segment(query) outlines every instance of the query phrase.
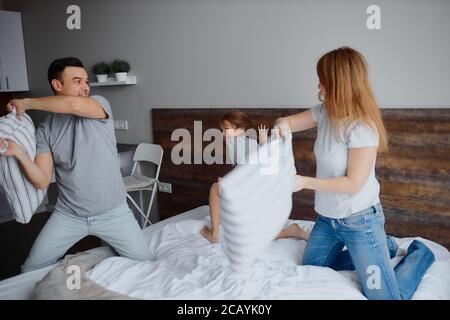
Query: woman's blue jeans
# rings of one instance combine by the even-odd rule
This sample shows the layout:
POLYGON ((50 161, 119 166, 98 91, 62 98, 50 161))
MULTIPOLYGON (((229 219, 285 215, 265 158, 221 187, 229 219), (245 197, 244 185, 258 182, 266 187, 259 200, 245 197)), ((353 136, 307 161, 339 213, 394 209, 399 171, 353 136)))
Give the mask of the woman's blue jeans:
POLYGON ((429 248, 415 239, 409 247, 406 255, 395 268, 391 268, 390 259, 396 255, 397 247, 394 241, 386 235, 384 228, 385 219, 382 206, 378 204, 343 219, 332 219, 320 215, 316 222, 307 242, 303 258, 303 264, 327 267, 337 270, 356 270, 364 295, 369 299, 387 300, 394 299, 411 299, 427 269, 431 266, 435 259, 434 255, 429 248), (342 251, 345 245, 347 250, 342 251))

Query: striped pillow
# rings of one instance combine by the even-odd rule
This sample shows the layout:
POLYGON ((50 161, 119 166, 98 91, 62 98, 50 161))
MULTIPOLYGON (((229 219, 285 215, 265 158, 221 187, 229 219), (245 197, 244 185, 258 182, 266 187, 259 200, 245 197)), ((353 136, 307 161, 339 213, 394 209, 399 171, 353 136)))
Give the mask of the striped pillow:
POLYGON ((224 230, 225 252, 230 261, 231 270, 244 273, 248 270, 283 228, 291 212, 292 206, 292 193, 296 171, 292 146, 292 134, 288 134, 283 139, 272 139, 258 149, 249 154, 249 160, 247 164, 238 164, 233 170, 223 177, 219 183, 220 222, 224 230))
MULTIPOLYGON (((5 195, 16 221, 22 223, 27 223, 31 220, 32 216, 43 200, 46 190, 40 190, 34 187, 21 172, 18 162, 14 157, 0 156, 0 189, 5 195)), ((35 128, 31 119, 27 114, 23 114, 20 120, 16 118, 15 112, 0 118, 0 137, 13 140, 23 148, 30 158, 34 160, 36 153, 35 128)))

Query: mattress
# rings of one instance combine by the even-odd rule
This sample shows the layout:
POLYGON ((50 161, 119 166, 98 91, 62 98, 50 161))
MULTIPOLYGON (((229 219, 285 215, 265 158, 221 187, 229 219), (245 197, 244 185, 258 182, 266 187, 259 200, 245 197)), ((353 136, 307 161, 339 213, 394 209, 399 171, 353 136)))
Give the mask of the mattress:
MULTIPOLYGON (((293 239, 282 239, 273 241, 257 258, 251 270, 245 277, 232 271, 224 250, 224 242, 211 244, 197 233, 204 225, 209 223, 209 206, 202 206, 154 224, 143 231, 153 252, 157 256, 157 261, 136 261, 117 256, 106 259, 97 265, 86 274, 89 278, 107 289, 136 298, 147 299, 184 299, 188 300, 209 299, 365 299, 361 292, 355 271, 337 271, 327 268, 299 265, 306 242, 293 239)), ((427 272, 412 299, 450 299, 450 254, 447 249, 434 242, 419 238, 395 238, 400 248, 397 258, 392 259, 393 266, 399 261, 410 243, 415 239, 420 239, 435 253, 436 261, 427 272)), ((29 299, 36 283, 41 280, 54 266, 10 278, 0 282, 0 299, 29 299)), ((288 220, 287 224, 295 222, 309 231, 313 227, 313 222, 298 220, 288 220)), ((88 251, 109 250, 104 247, 88 251)))

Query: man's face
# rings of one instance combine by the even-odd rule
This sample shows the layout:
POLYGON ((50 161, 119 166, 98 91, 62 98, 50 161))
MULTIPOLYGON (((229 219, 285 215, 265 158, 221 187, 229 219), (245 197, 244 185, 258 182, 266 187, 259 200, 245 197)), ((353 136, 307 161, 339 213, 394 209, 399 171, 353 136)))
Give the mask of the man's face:
POLYGON ((87 73, 85 69, 80 67, 66 67, 61 75, 61 81, 54 79, 52 83, 55 90, 56 95, 79 96, 88 97, 90 90, 88 77, 87 73))

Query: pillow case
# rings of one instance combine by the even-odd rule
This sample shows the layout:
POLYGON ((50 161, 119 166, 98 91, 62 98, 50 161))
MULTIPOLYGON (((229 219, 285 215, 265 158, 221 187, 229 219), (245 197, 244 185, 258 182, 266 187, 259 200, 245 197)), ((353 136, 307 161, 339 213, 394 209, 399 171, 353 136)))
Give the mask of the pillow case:
MULTIPOLYGON (((18 162, 14 157, 8 156, 8 157, 0 155, 0 189, 4 194, 13 213, 15 220, 20 223, 27 223, 31 220, 32 216, 43 200, 46 190, 40 190, 34 187, 21 172, 18 162)), ((27 114, 23 114, 21 119, 17 119, 14 111, 0 118, 0 138, 7 139, 11 139, 21 146, 31 159, 34 160, 36 153, 35 128, 31 119, 27 114)))
POLYGON ((230 261, 230 267, 233 271, 245 273, 259 255, 279 233, 290 215, 292 207, 292 196, 296 172, 292 146, 292 133, 283 138, 271 140, 250 154, 248 164, 239 164, 219 182, 219 202, 221 217, 221 223, 224 232, 225 252, 230 261))

